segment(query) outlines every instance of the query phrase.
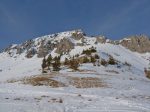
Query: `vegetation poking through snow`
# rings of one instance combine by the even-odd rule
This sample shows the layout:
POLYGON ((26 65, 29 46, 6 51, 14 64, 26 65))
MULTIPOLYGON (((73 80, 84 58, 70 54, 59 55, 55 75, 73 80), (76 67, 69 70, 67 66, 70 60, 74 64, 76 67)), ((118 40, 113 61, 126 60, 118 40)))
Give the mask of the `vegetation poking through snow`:
POLYGON ((113 65, 117 64, 117 63, 113 57, 111 56, 110 55, 108 63, 111 65, 113 65))
POLYGON ((71 85, 75 86, 77 88, 95 88, 102 87, 106 87, 107 85, 102 82, 101 79, 97 78, 89 77, 85 77, 81 78, 77 77, 71 77, 71 82, 70 80, 71 85))
POLYGON ((45 56, 42 62, 42 73, 46 72, 44 70, 47 66, 45 56))
POLYGON ((92 47, 86 50, 83 50, 82 54, 91 55, 92 53, 96 53, 96 51, 97 53, 96 48, 92 47))
MULTIPOLYGON (((95 66, 101 66, 101 65, 105 67, 108 65, 117 65, 117 68, 120 68, 121 67, 120 62, 115 59, 112 55, 108 54, 106 54, 107 56, 107 58, 105 59, 99 56, 102 54, 99 55, 96 50, 96 48, 92 47, 86 50, 83 50, 82 54, 76 54, 72 57, 68 58, 69 57, 65 57, 64 61, 60 61, 61 59, 61 57, 65 56, 62 54, 59 55, 61 56, 57 56, 53 58, 51 57, 53 56, 49 55, 46 60, 44 56, 44 58, 42 62, 42 71, 43 73, 47 73, 48 71, 46 70, 50 70, 51 72, 51 67, 53 71, 60 71, 62 67, 61 66, 61 65, 65 65, 64 66, 72 69, 76 71, 76 70, 80 70, 79 69, 80 64, 88 63, 92 63, 94 67, 95 66)), ((125 66, 131 67, 131 64, 125 61, 125 62, 121 64, 125 66)))
POLYGON ((90 59, 89 58, 85 56, 83 59, 83 63, 89 63, 90 61, 90 59))
POLYGON ((125 61, 124 65, 131 67, 131 64, 125 61))
POLYGON ((50 54, 47 59, 47 64, 49 70, 50 68, 51 63, 52 65, 52 58, 51 54, 50 54))
POLYGON ((146 77, 150 79, 150 70, 145 68, 144 72, 145 72, 146 77))
POLYGON ((95 59, 100 59, 99 55, 97 54, 95 54, 94 58, 95 56, 95 59))
POLYGON ((106 66, 108 65, 108 63, 105 59, 101 59, 101 65, 106 66))
POLYGON ((79 61, 76 59, 74 59, 74 56, 69 62, 69 67, 74 70, 78 70, 79 65, 79 61))
POLYGON ((58 56, 59 57, 55 57, 53 60, 52 67, 53 65, 53 71, 59 71, 60 69, 61 64, 60 61, 60 57, 58 56))
POLYGON ((69 65, 69 59, 67 58, 65 58, 64 65, 69 65))
POLYGON ((91 56, 91 63, 93 63, 93 66, 96 66, 95 61, 96 63, 96 61, 95 57, 91 56))
POLYGON ((34 86, 44 86, 42 85, 53 87, 54 88, 59 87, 63 87, 66 85, 58 81, 54 80, 50 77, 45 77, 47 76, 43 77, 45 76, 36 76, 34 77, 30 77, 23 80, 24 84, 30 84, 34 86))

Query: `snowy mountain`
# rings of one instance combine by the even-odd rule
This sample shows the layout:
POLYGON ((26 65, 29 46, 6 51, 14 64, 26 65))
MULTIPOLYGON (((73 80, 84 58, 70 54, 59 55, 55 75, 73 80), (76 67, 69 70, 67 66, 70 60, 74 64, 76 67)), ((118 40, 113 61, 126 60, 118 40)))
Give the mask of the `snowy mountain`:
POLYGON ((125 38, 119 41, 113 41, 102 36, 91 37, 87 36, 86 35, 82 30, 72 30, 74 31, 70 31, 53 34, 40 37, 30 40, 20 44, 14 44, 5 49, 0 55, 1 61, 5 61, 8 60, 4 58, 6 58, 14 60, 32 60, 37 58, 37 61, 44 57, 44 56, 48 56, 50 53, 53 57, 61 55, 61 61, 64 61, 66 57, 67 58, 74 57, 72 56, 78 55, 82 55, 83 50, 84 50, 88 49, 92 47, 96 48, 97 51, 99 56, 103 59, 104 57, 104 59, 110 55, 114 57, 116 60, 121 62, 122 63, 128 62, 129 63, 135 67, 141 70, 147 67, 149 63, 150 57, 150 53, 148 52, 150 47, 148 47, 150 42, 146 36, 134 37, 125 38), (137 52, 131 52, 134 51, 132 50, 146 52, 142 54, 141 54, 137 52), (144 48, 140 47, 144 45, 144 48), (135 50, 136 48, 141 50, 135 50), (134 44, 137 43, 139 44, 134 44))
POLYGON ((44 36, 29 40, 21 44, 14 44, 5 49, 4 52, 7 52, 11 57, 15 57, 16 56, 24 53, 27 58, 30 58, 34 56, 35 55, 37 55, 37 57, 42 57, 47 55, 53 52, 61 54, 63 53, 64 54, 69 53, 73 48, 78 46, 83 47, 85 47, 89 45, 96 45, 99 43, 105 44, 106 43, 110 43, 116 45, 121 45, 131 50, 132 51, 143 53, 150 52, 150 47, 149 49, 150 44, 150 40, 147 36, 143 35, 132 36, 118 41, 114 41, 106 38, 103 36, 89 37, 81 30, 72 30, 74 31, 70 31, 53 34, 44 36), (55 48, 55 52, 54 50, 55 48))
POLYGON ((119 111, 123 112, 127 111, 146 112, 150 111, 149 105, 150 107, 150 80, 145 77, 144 68, 148 68, 150 61, 149 38, 145 36, 140 36, 125 38, 121 40, 117 41, 110 40, 103 36, 98 36, 92 37, 88 36, 80 30, 73 30, 44 36, 33 39, 20 44, 14 44, 5 49, 0 55, 0 102, 0 111, 4 112, 8 112, 14 110, 13 112, 28 111, 32 111, 33 108, 37 112, 46 112, 50 111, 61 112, 86 111, 96 112, 100 110, 111 112, 111 111, 119 111), (96 48, 96 53, 100 58, 100 60, 109 60, 109 57, 113 57, 117 64, 105 66, 101 65, 99 66, 95 66, 91 63, 82 63, 79 67, 79 71, 71 71, 68 67, 63 66, 59 73, 51 72, 47 74, 41 75, 41 64, 44 56, 48 56, 50 53, 53 57, 61 55, 61 62, 65 62, 65 58, 69 59, 78 55, 79 58, 84 56, 83 51, 92 48, 96 48), (32 86, 28 83, 26 86, 26 82, 28 82, 29 78, 40 77, 44 80, 46 79, 60 82, 62 87, 56 88, 52 88, 46 85, 49 82, 39 82, 45 86, 32 86), (103 86, 99 88, 91 87, 93 88, 87 88, 89 87, 79 89, 77 85, 75 85, 79 83, 72 82, 72 80, 81 81, 87 78, 91 78, 85 81, 89 82, 93 80, 93 78, 98 82, 97 77, 107 86, 103 86), (16 107, 20 105, 20 109, 16 107), (59 100, 62 98, 63 102, 59 100), (49 107, 49 103, 52 104, 49 107), (5 108, 9 106, 11 108, 5 108), (29 104, 34 103, 31 105, 29 104))

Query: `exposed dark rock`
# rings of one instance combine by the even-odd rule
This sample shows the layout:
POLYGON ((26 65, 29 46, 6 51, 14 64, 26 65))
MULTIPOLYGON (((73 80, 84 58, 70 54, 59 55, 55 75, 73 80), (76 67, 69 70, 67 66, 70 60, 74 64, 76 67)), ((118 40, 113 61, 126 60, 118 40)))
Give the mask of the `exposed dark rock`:
POLYGON ((51 43, 51 41, 48 41, 45 46, 48 50, 52 51, 56 46, 57 48, 57 44, 59 43, 53 44, 55 43, 51 43))
POLYGON ((46 45, 44 45, 44 41, 42 41, 38 51, 37 54, 38 58, 41 58, 47 55, 49 50, 49 48, 48 50, 46 45))
POLYGON ((29 50, 32 46, 33 48, 34 42, 33 40, 29 40, 25 42, 21 45, 23 48, 23 49, 29 50))
POLYGON ((82 32, 77 30, 77 31, 72 34, 72 38, 76 40, 78 40, 83 39, 85 34, 82 32))
POLYGON ((96 42, 101 43, 106 43, 106 39, 107 38, 103 37, 99 36, 101 37, 96 37, 96 42))
POLYGON ((27 58, 31 58, 38 52, 33 48, 31 49, 28 51, 27 52, 26 58, 27 56, 27 58))
POLYGON ((131 50, 132 51, 138 52, 141 53, 150 52, 150 40, 147 36, 143 35, 139 35, 141 36, 132 36, 128 38, 124 39, 120 42, 121 45, 131 50))
POLYGON ((63 54, 61 53, 65 53, 69 51, 74 48, 74 44, 70 41, 68 39, 64 38, 64 40, 63 38, 57 46, 56 53, 63 54))
POLYGON ((19 46, 15 49, 17 49, 17 54, 19 54, 23 53, 23 48, 22 50, 21 46, 19 46))

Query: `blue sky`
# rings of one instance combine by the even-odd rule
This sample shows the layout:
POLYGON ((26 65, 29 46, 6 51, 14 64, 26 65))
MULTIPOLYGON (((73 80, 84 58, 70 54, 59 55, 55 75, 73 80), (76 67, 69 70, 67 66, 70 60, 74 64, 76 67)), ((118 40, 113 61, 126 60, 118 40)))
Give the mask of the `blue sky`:
POLYGON ((104 35, 111 39, 119 39, 131 35, 139 34, 143 34, 150 35, 150 0, 0 0, 0 48, 3 48, 13 43, 20 43, 26 40, 40 36, 53 33, 59 32, 76 29, 83 29, 83 31, 89 35, 104 35))

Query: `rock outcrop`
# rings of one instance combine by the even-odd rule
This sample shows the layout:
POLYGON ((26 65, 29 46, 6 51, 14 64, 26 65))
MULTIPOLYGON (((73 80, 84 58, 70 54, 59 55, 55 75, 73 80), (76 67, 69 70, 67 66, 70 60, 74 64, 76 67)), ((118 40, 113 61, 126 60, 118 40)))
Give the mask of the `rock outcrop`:
POLYGON ((47 55, 49 50, 45 44, 44 41, 42 41, 40 47, 39 46, 37 54, 38 58, 41 58, 47 55))
POLYGON ((65 39, 62 39, 58 45, 57 44, 56 48, 57 46, 56 53, 60 53, 59 54, 70 52, 69 51, 74 48, 74 44, 70 41, 68 39, 64 38, 65 39))
POLYGON ((120 41, 120 44, 125 47, 131 50, 132 51, 141 53, 150 52, 150 40, 147 36, 143 35, 139 35, 141 36, 132 36, 128 38, 126 38, 120 41))
POLYGON ((81 30, 77 30, 73 33, 72 34, 72 38, 76 40, 84 39, 85 33, 84 34, 81 30))
POLYGON ((28 58, 32 58, 37 52, 34 48, 31 48, 31 49, 27 51, 27 53, 26 57, 28 58))
POLYGON ((43 58, 43 57, 48 55, 48 54, 52 53, 53 50, 55 50, 55 53, 62 54, 67 54, 73 49, 76 47, 78 47, 78 48, 90 45, 102 44, 108 43, 116 45, 121 45, 127 48, 132 51, 141 53, 150 52, 150 39, 146 36, 145 35, 133 36, 126 38, 125 38, 122 40, 118 40, 114 41, 106 38, 107 37, 101 36, 93 36, 88 38, 84 32, 81 31, 83 30, 72 30, 74 31, 70 31, 53 34, 44 36, 29 40, 23 43, 16 45, 18 44, 14 44, 5 49, 4 52, 8 53, 10 57, 14 57, 18 56, 23 53, 25 54, 25 57, 30 58, 31 58, 35 55, 37 55, 38 58, 43 58))
POLYGON ((97 37, 96 38, 96 42, 99 43, 106 43, 106 38, 103 36, 99 36, 97 37))

